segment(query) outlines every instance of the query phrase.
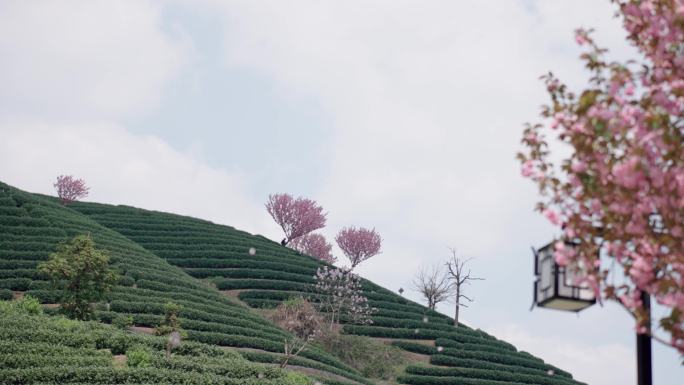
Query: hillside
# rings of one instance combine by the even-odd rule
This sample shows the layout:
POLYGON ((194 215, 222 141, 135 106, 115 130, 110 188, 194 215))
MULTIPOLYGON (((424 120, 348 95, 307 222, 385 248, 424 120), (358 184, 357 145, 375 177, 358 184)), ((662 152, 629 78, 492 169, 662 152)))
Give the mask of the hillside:
MULTIPOLYGON (((48 304, 56 302, 59 295, 48 289, 48 282, 36 269, 37 264, 48 257, 58 242, 83 233, 89 233, 100 248, 106 249, 110 253, 113 266, 119 271, 121 278, 105 304, 97 312, 98 317, 108 323, 118 314, 131 315, 138 329, 144 331, 160 323, 164 311, 163 305, 170 300, 182 305, 182 326, 187 331, 191 340, 226 346, 256 349, 269 352, 283 352, 282 344, 287 333, 242 306, 231 301, 214 289, 193 278, 115 231, 105 228, 89 218, 46 198, 29 194, 5 185, 0 185, 0 298, 8 298, 17 293, 29 294, 48 304)), ((363 381, 359 374, 326 352, 314 349, 305 353, 298 364, 315 368, 346 377, 363 381)))
POLYGON ((0 378, 0 383, 9 385, 33 383, 50 384, 135 384, 152 383, 156 384, 217 385, 251 385, 256 384, 279 385, 302 385, 302 378, 278 369, 248 362, 237 353, 202 343, 185 343, 169 360, 164 357, 165 338, 127 332, 96 322, 80 322, 58 317, 49 317, 35 312, 25 311, 22 306, 12 306, 0 301, 0 378))
MULTIPOLYGON (((46 289, 46 283, 34 268, 39 261, 45 259, 58 240, 89 231, 97 243, 110 251, 115 266, 123 273, 123 277, 97 315, 107 323, 118 314, 132 314, 139 330, 156 325, 161 318, 163 302, 172 300, 184 306, 182 320, 191 340, 208 344, 236 348, 249 360, 267 363, 277 362, 285 334, 262 316, 283 300, 311 291, 314 272, 323 263, 284 247, 263 237, 199 219, 129 207, 90 203, 73 203, 67 209, 52 198, 30 194, 0 184, 0 288, 30 293, 46 303, 55 302, 55 295, 46 289), (253 256, 248 252, 251 247, 257 251, 253 256)), ((396 381, 407 384, 476 384, 480 385, 523 384, 578 384, 571 375, 480 330, 461 326, 455 329, 450 318, 404 298, 368 281, 363 281, 363 289, 371 305, 378 309, 371 326, 344 325, 344 333, 371 337, 404 349, 412 360, 396 381)), ((359 371, 342 362, 336 355, 317 346, 292 363, 299 367, 307 367, 330 380, 371 384, 374 380, 362 377, 359 371)))

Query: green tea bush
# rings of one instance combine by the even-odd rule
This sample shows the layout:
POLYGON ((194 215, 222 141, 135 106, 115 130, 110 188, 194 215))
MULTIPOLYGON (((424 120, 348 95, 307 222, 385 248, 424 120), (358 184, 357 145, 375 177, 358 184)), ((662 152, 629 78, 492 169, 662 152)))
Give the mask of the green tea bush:
POLYGON ((0 289, 0 300, 9 300, 13 299, 13 293, 11 290, 7 289, 0 289))
POLYGON ((253 289, 265 289, 272 290, 291 291, 304 292, 310 289, 310 285, 305 283, 274 280, 260 279, 214 279, 214 283, 219 290, 253 289))
POLYGON ((345 363, 357 370, 366 377, 382 379, 390 379, 394 377, 397 371, 397 367, 405 363, 401 352, 395 347, 361 336, 343 335, 332 334, 322 337, 319 343, 345 363))
MULTIPOLYGON (((468 358, 458 358, 451 356, 438 354, 431 356, 430 363, 436 365, 442 366, 463 367, 481 369, 486 369, 498 371, 509 371, 513 370, 519 372, 526 370, 534 370, 538 373, 546 373, 550 370, 554 370, 552 366, 548 365, 535 365, 529 366, 517 365, 503 364, 495 362, 468 358)), ((555 375, 571 378, 566 372, 560 372, 555 375)))
POLYGON ((415 343, 404 341, 393 341, 392 345, 407 351, 420 354, 428 355, 437 354, 438 352, 437 348, 433 346, 424 345, 424 344, 415 343))
POLYGON ((152 362, 152 354, 151 349, 145 346, 138 345, 127 350, 126 353, 127 360, 126 361, 127 366, 135 368, 145 368, 151 366, 152 362))
POLYGON ((116 326, 118 328, 123 329, 127 329, 132 326, 133 326, 134 322, 134 320, 133 316, 129 315, 117 314, 111 321, 112 325, 116 326))
POLYGON ((43 314, 43 309, 39 301, 35 298, 30 295, 25 295, 20 299, 15 301, 14 305, 17 310, 26 314, 33 315, 43 314))
POLYGON ((0 384, 48 383, 53 384, 79 383, 88 384, 174 384, 181 383, 191 385, 207 384, 254 385, 258 384, 281 385, 298 385, 302 377, 290 378, 284 371, 247 362, 239 354, 215 347, 194 342, 184 343, 169 360, 163 358, 161 352, 165 338, 128 333, 94 322, 85 322, 28 314, 12 302, 0 302, 1 306, 12 305, 11 311, 0 311, 0 384), (126 345, 128 367, 114 368, 111 354, 120 354, 117 347, 126 345))
POLYGON ((481 369, 455 368, 408 366, 405 373, 414 375, 451 378, 452 382, 456 378, 473 378, 497 381, 507 382, 552 385, 566 385, 575 384, 577 383, 567 377, 557 376, 551 376, 544 372, 538 371, 522 371, 518 369, 512 371, 481 369))

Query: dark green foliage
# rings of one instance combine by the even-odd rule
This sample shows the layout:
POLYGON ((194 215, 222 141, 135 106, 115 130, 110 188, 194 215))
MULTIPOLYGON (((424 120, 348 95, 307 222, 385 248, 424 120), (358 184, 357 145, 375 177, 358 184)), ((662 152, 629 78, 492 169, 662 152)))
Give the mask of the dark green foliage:
POLYGON ((140 345, 132 348, 126 351, 126 355, 127 359, 126 363, 129 367, 136 368, 143 368, 151 366, 152 362, 152 353, 151 349, 145 346, 140 345))
POLYGON ((7 308, 8 304, 0 302, 4 311, 0 312, 0 384, 36 384, 40 383, 59 384, 181 384, 191 385, 210 384, 251 385, 263 384, 272 385, 301 385, 301 377, 295 378, 283 371, 247 362, 235 353, 216 347, 190 342, 181 347, 168 359, 163 357, 164 338, 129 333, 93 322, 84 322, 38 315, 31 315, 17 307, 7 308), (115 368, 112 354, 121 354, 126 351, 128 366, 115 368))
POLYGON ((412 385, 500 385, 512 383, 513 384, 529 384, 550 385, 579 384, 576 382, 570 382, 554 381, 553 379, 549 378, 544 379, 535 377, 535 382, 523 382, 530 380, 524 375, 510 377, 515 378, 515 382, 503 382, 499 380, 493 380, 478 378, 465 377, 463 372, 459 372, 457 377, 439 377, 426 375, 422 374, 418 375, 405 375, 398 378, 401 383, 412 385))
POLYGON ((259 289, 278 290, 303 292, 309 289, 309 285, 305 283, 280 281, 276 280, 254 279, 215 279, 214 282, 216 286, 220 290, 253 289, 259 289))
MULTIPOLYGON (((528 362, 528 365, 514 365, 499 363, 487 360, 480 360, 473 358, 459 358, 452 356, 439 354, 431 356, 430 363, 442 366, 465 367, 482 369, 497 370, 513 370, 520 371, 533 369, 538 372, 546 373, 549 370, 555 370, 553 366, 549 365, 535 365, 532 361, 528 362)), ((561 371, 556 375, 570 378, 567 373, 561 371)))
POLYGON ((13 294, 11 290, 7 289, 0 289, 0 300, 10 300, 13 298, 13 294))
POLYGON ((511 371, 469 368, 452 368, 434 367, 410 366, 406 368, 406 374, 447 378, 451 377, 451 382, 458 378, 475 378, 498 381, 551 385, 559 385, 576 384, 578 383, 566 377, 555 375, 550 375, 546 372, 527 370, 529 371, 511 371))
MULTIPOLYGON (((328 366, 324 364, 301 357, 294 357, 290 359, 290 365, 308 367, 343 376, 364 384, 372 385, 374 383, 355 373, 346 371, 335 367, 328 366)), ((281 354, 273 353, 249 351, 240 351, 240 354, 247 359, 253 362, 278 364, 282 361, 281 354)))
POLYGON ((121 329, 126 329, 134 325, 134 320, 133 316, 129 315, 117 314, 111 321, 112 325, 113 325, 121 329))
POLYGON ((61 306, 64 312, 70 317, 83 320, 91 319, 93 313, 91 303, 102 299, 106 293, 118 279, 118 275, 109 267, 109 256, 104 252, 96 248, 94 242, 89 235, 78 235, 68 242, 58 243, 56 252, 50 255, 49 260, 39 265, 39 271, 49 277, 52 281, 55 289, 62 293, 61 306))
POLYGON ((32 315, 39 315, 43 313, 43 309, 38 300, 33 297, 29 295, 25 295, 23 298, 13 301, 0 301, 0 313, 4 312, 11 313, 18 313, 32 315))
POLYGON ((360 336, 342 335, 331 335, 326 338, 322 338, 320 343, 329 351, 334 352, 334 354, 344 362, 361 372, 366 377, 382 379, 392 379, 396 374, 397 366, 404 364, 404 359, 399 349, 375 340, 360 336))
POLYGON ((393 341, 392 345, 407 351, 420 354, 429 355, 437 354, 438 352, 437 348, 433 346, 430 346, 422 344, 404 341, 393 341))
POLYGON ((31 284, 31 279, 27 278, 7 278, 0 280, 0 289, 6 289, 20 291, 24 291, 28 290, 31 284))
POLYGON ((179 317, 182 307, 181 305, 168 301, 164 306, 164 316, 163 320, 160 325, 155 328, 155 334, 161 336, 169 335, 173 332, 180 331, 181 329, 181 323, 179 317))

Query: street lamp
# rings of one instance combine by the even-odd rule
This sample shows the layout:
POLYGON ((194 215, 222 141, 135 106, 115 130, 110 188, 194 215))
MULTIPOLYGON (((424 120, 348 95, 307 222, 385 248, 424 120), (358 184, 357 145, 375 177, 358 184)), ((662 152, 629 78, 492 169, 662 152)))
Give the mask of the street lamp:
MULTIPOLYGON (((568 311, 578 312, 596 303, 594 292, 586 283, 577 284, 575 275, 571 270, 557 264, 554 258, 554 241, 537 250, 533 249, 534 257, 535 274, 536 278, 534 284, 534 303, 540 307, 568 311)), ((568 247, 573 247, 572 243, 567 242, 568 247)))
MULTIPOLYGON (((534 305, 539 307, 567 311, 578 312, 591 306, 596 303, 594 291, 585 284, 577 284, 572 270, 557 264, 553 255, 555 242, 551 242, 539 249, 533 249, 534 257, 534 272, 535 276, 534 289, 534 305)), ((651 338, 647 333, 636 333, 637 364, 637 385, 652 385, 652 361, 651 338)), ((650 321, 650 296, 642 290, 641 299, 648 312, 648 318, 650 321)), ((576 247, 574 243, 566 241, 565 247, 576 247)))

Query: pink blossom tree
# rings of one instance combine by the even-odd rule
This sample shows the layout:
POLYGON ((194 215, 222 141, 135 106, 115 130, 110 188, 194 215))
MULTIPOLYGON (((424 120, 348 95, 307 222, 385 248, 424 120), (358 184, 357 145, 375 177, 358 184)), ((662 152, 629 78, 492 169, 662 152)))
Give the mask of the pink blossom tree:
POLYGON ((324 227, 326 223, 326 213, 323 213, 322 207, 312 200, 300 197, 294 199, 290 194, 275 194, 269 196, 269 200, 266 204, 266 208, 268 212, 276 222, 283 229, 285 236, 281 243, 285 245, 294 240, 311 232, 324 227))
POLYGON ((64 205, 87 196, 89 192, 89 187, 87 187, 83 179, 77 179, 70 175, 59 175, 56 181, 53 185, 57 191, 58 196, 64 205))
POLYGON ((323 261, 333 264, 338 260, 332 254, 332 245, 328 243, 323 235, 319 234, 315 234, 307 234, 295 239, 289 243, 289 247, 298 251, 304 254, 307 254, 323 261))
POLYGON ((335 239, 338 245, 343 252, 350 260, 352 270, 362 262, 376 255, 381 252, 381 246, 382 240, 380 236, 374 229, 370 230, 363 228, 357 228, 353 227, 343 228, 337 235, 335 239))
POLYGON ((543 198, 536 207, 550 222, 561 230, 563 239, 573 240, 577 247, 566 247, 562 241, 556 244, 555 260, 560 264, 574 270, 600 297, 618 302, 634 316, 640 333, 650 333, 655 338, 684 352, 684 0, 613 0, 627 32, 627 39, 643 56, 638 60, 626 62, 610 62, 605 59, 607 51, 596 44, 588 30, 576 30, 576 42, 586 50, 581 57, 591 74, 587 89, 573 93, 551 73, 543 77, 552 101, 541 110, 549 125, 528 125, 521 140, 526 150, 519 155, 523 175, 536 182, 543 198), (645 292, 669 310, 659 320, 659 326, 670 338, 659 338, 653 333, 647 305, 641 299, 645 292), (570 148, 570 155, 558 166, 552 163, 551 151, 546 136, 549 132, 570 148))

